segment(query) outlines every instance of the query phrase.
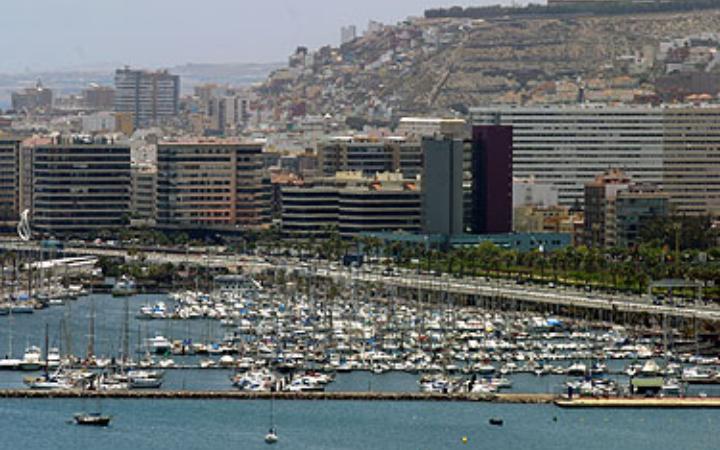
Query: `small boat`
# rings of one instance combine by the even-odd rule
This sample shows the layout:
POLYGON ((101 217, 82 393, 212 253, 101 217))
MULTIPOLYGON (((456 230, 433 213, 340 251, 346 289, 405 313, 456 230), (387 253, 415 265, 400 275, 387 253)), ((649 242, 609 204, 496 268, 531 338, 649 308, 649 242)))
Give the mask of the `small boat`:
POLYGON ((111 292, 113 296, 118 297, 131 296, 137 294, 137 288, 135 282, 132 278, 126 276, 122 276, 114 285, 111 292))
POLYGON ((274 444, 278 442, 278 436, 274 427, 270 429, 268 433, 265 437, 265 442, 270 445, 274 444))
POLYGON ((489 424, 493 426, 500 426, 500 427, 504 425, 504 422, 502 418, 494 417, 489 419, 489 424))
POLYGON ((100 413, 80 413, 74 415, 74 420, 77 425, 90 426, 108 426, 111 420, 111 416, 103 415, 100 413))

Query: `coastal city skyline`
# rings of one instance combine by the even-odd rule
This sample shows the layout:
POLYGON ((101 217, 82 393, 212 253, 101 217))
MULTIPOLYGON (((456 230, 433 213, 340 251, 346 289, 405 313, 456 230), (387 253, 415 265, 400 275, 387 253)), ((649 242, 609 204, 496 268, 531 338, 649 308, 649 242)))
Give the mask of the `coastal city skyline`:
POLYGON ((60 0, 35 6, 14 1, 1 12, 0 29, 17 38, 0 43, 0 405, 4 446, 39 450, 91 448, 177 450, 289 448, 315 450, 414 449, 715 450, 720 390, 720 10, 717 0, 548 0, 540 4, 473 2, 461 6, 406 0, 344 4, 325 0, 242 2, 60 0), (42 66, 75 69, 41 71, 42 66))

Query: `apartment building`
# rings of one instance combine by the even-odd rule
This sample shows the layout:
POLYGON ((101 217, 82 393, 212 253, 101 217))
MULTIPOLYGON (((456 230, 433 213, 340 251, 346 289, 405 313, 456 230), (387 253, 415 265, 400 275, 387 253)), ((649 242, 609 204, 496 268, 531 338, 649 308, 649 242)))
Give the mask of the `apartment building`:
POLYGON ((19 166, 21 139, 8 136, 6 137, 0 135, 0 224, 7 226, 17 222, 19 215, 19 166))
POLYGON ((233 139, 191 139, 187 140, 161 141, 157 147, 157 220, 159 226, 175 228, 235 230, 264 228, 270 224, 271 187, 270 182, 263 174, 261 157, 264 144, 260 142, 244 142, 233 139))
POLYGON ((24 201, 31 201, 32 228, 43 233, 55 235, 67 235, 116 229, 129 224, 131 192, 130 146, 107 138, 92 138, 85 136, 63 136, 50 139, 31 140, 23 144, 24 159, 31 158, 31 174, 22 174, 21 189, 31 189, 31 193, 23 192, 24 201))

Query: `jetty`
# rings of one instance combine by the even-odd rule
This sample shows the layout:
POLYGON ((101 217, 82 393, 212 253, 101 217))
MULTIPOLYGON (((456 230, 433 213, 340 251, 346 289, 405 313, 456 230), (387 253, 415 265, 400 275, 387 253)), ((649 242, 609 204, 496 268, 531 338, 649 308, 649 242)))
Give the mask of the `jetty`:
POLYGON ((0 398, 47 399, 63 399, 86 398, 176 400, 264 400, 311 401, 392 401, 415 402, 476 402, 514 404, 552 404, 558 397, 550 394, 510 394, 434 393, 408 392, 404 393, 388 392, 258 392, 236 391, 172 391, 150 390, 117 390, 101 391, 70 389, 64 390, 43 390, 8 389, 0 391, 0 398))

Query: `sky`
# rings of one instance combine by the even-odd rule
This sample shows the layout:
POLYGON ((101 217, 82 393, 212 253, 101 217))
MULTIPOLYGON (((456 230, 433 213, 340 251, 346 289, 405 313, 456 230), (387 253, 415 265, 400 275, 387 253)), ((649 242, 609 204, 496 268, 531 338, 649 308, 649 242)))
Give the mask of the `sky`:
POLYGON ((299 44, 314 48, 329 44, 338 45, 341 25, 355 24, 360 32, 365 29, 370 19, 392 24, 409 16, 420 16, 426 8, 462 5, 508 4, 510 0, 196 0, 0 0, 0 27, 3 37, 0 41, 0 73, 16 73, 46 70, 106 68, 126 64, 142 67, 169 67, 186 63, 263 62, 285 61, 299 44))

